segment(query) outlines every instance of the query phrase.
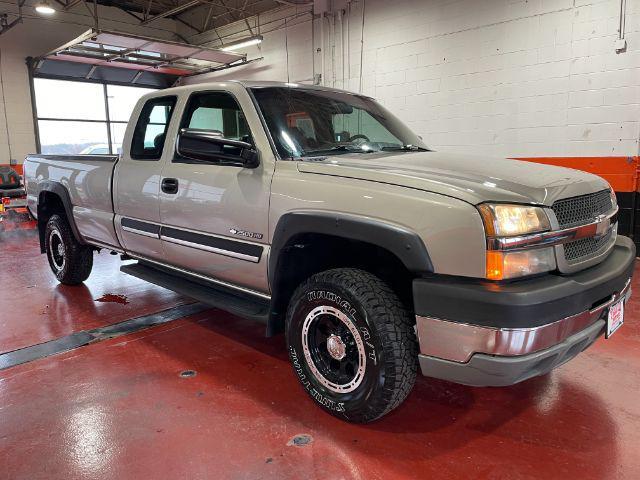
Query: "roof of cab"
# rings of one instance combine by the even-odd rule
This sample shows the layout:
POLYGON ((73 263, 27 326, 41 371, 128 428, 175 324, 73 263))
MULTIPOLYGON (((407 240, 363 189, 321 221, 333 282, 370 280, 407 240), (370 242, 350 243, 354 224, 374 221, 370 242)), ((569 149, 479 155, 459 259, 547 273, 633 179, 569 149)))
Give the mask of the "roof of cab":
POLYGON ((191 92, 201 90, 205 90, 208 88, 223 88, 231 84, 241 85, 246 88, 284 87, 306 90, 328 91, 358 95, 363 95, 358 93, 322 86, 288 82, 272 81, 240 80, 228 80, 226 81, 210 81, 185 85, 156 91, 143 97, 154 97, 167 95, 173 93, 186 92, 191 92))

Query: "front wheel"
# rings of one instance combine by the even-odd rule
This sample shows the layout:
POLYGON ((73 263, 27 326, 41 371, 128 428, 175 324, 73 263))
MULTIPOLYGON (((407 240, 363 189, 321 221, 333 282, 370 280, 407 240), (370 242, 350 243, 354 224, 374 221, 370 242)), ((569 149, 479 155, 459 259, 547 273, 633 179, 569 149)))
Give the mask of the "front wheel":
POLYGON ((51 269, 59 281, 64 284, 71 285, 76 285, 81 283, 88 278, 91 272, 93 264, 93 251, 91 247, 79 243, 74 236, 68 223, 65 217, 56 214, 51 216, 46 225, 45 234, 45 248, 47 256, 51 269))
POLYGON ((318 273, 302 284, 293 295, 288 309, 286 334, 290 358, 299 381, 313 400, 332 415, 357 423, 366 423, 381 417, 400 405, 410 392, 416 379, 418 348, 412 317, 397 296, 385 282, 365 271, 349 268, 341 268, 318 273))

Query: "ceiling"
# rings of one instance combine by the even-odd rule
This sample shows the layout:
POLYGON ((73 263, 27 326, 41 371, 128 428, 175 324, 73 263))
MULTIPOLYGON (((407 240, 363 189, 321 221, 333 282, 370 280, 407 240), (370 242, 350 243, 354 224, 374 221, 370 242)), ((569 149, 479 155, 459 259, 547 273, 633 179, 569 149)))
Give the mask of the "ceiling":
MULTIPOLYGON (((198 34, 214 30, 222 45, 226 45, 216 28, 240 21, 240 31, 252 36, 259 34, 259 21, 256 16, 286 5, 309 5, 309 0, 48 0, 57 4, 57 10, 87 9, 94 18, 94 28, 52 51, 33 59, 30 64, 33 75, 57 78, 80 78, 90 81, 114 81, 120 83, 170 84, 180 77, 225 69, 261 60, 261 58, 247 60, 246 55, 233 52, 227 52, 190 42, 198 34), (96 5, 118 8, 136 19, 140 26, 151 25, 161 19, 171 19, 186 26, 176 32, 179 42, 114 31, 108 31, 101 28, 100 10, 96 5)), ((18 19, 11 24, 0 22, 0 34, 19 23, 22 14, 21 9, 26 0, 18 0, 18 19)))
MULTIPOLYGON (((96 0, 98 4, 118 8, 137 18, 142 25, 148 25, 161 18, 169 18, 180 22, 192 30, 194 34, 199 33, 231 23, 244 20, 272 9, 282 6, 284 0, 146 0, 96 0), (188 12, 192 13, 194 9, 200 9, 201 13, 194 22, 192 15, 184 16, 188 12)), ((71 9, 84 2, 90 7, 94 4, 93 0, 54 0, 65 9, 71 9)), ((299 3, 296 1, 287 1, 287 3, 299 3)))

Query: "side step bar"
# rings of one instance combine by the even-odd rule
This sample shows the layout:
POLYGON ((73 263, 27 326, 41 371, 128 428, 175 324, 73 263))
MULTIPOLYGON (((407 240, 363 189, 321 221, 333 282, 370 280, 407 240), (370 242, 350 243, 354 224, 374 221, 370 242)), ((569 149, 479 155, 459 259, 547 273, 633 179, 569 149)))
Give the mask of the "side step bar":
POLYGON ((242 295, 215 285, 197 281, 188 276, 179 274, 138 262, 121 266, 120 270, 125 273, 195 299, 201 302, 221 309, 242 317, 268 323, 270 302, 261 298, 248 295, 242 295))

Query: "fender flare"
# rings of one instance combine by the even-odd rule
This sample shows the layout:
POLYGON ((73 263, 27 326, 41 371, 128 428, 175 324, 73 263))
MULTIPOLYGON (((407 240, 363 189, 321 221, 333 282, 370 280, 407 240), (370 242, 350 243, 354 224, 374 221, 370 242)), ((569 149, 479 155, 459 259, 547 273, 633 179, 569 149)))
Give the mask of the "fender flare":
POLYGON ((274 286, 282 251, 291 238, 299 234, 310 233, 325 234, 347 239, 365 242, 384 248, 396 256, 411 273, 422 274, 433 272, 433 265, 424 242, 418 234, 404 227, 369 217, 359 216, 334 212, 320 211, 298 211, 284 214, 279 220, 275 228, 272 240, 268 272, 270 284, 274 286))
POLYGON ((44 253, 44 231, 45 225, 42 220, 41 209, 43 206, 41 200, 42 193, 47 192, 55 194, 60 198, 69 224, 73 234, 77 241, 82 244, 86 244, 79 232, 73 216, 73 207, 69 193, 66 187, 59 182, 49 181, 43 181, 38 186, 38 199, 37 210, 41 252, 44 253))

